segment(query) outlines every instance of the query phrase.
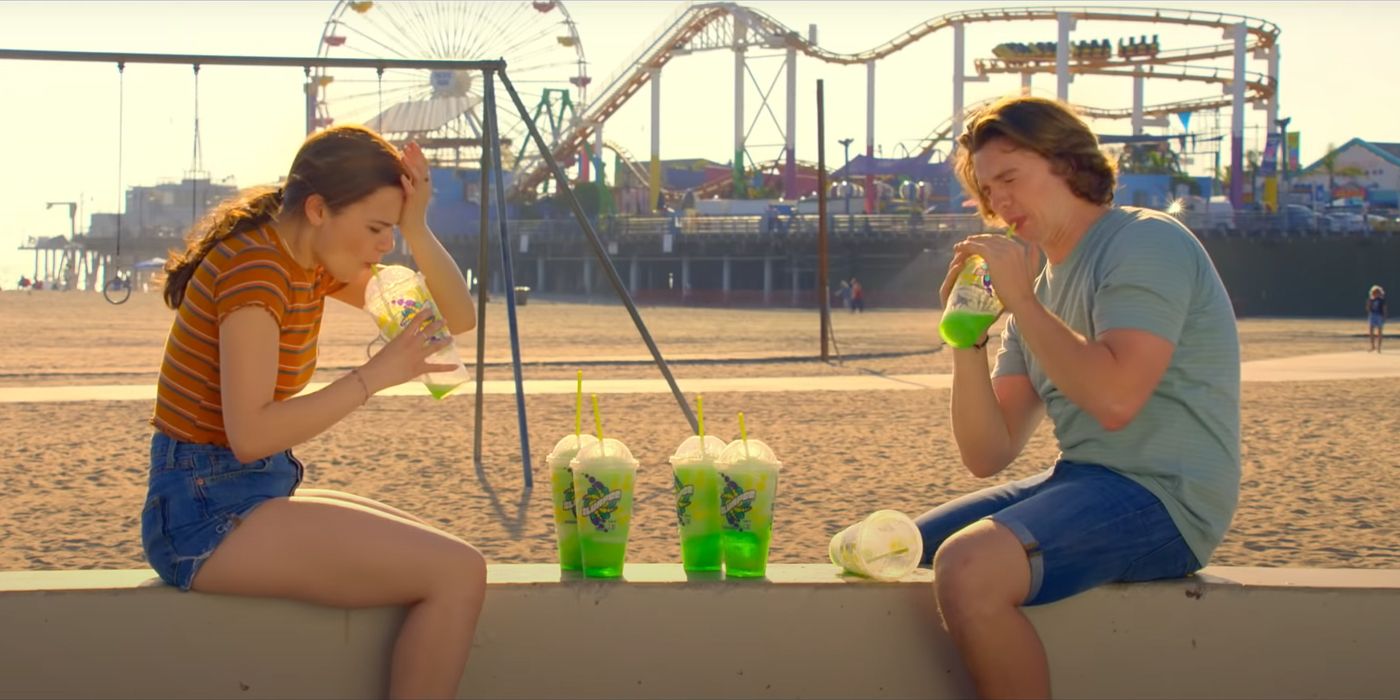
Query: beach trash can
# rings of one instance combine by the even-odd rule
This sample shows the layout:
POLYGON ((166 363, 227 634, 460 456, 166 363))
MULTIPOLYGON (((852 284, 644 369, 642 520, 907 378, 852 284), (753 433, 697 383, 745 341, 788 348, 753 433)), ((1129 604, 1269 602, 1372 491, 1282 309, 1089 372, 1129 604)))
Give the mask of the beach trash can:
POLYGON ((527 286, 516 286, 514 289, 517 305, 527 305, 531 288, 527 286))

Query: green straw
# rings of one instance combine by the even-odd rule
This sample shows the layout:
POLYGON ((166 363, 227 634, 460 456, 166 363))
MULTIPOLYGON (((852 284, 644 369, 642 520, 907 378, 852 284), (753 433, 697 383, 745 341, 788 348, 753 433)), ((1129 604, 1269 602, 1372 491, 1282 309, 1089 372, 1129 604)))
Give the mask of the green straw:
POLYGON ((598 398, 596 394, 591 394, 592 404, 597 434, 600 445, 600 455, 605 455, 604 435, 600 410, 598 403, 598 398))
POLYGON ((577 376, 576 399, 575 434, 576 436, 576 446, 579 444, 581 436, 581 422, 582 400, 582 371, 578 369, 577 376))

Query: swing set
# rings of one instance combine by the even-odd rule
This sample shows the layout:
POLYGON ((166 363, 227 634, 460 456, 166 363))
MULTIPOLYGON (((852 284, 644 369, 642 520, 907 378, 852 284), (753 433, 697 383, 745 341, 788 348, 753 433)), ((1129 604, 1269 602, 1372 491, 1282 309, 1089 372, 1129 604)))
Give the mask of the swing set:
MULTIPOLYGON (((484 289, 490 266, 486 252, 488 236, 488 190, 495 199, 505 291, 521 453, 524 489, 533 486, 519 341, 514 278, 506 212, 506 194, 494 81, 499 79, 554 178, 558 192, 566 198, 601 267, 628 312, 692 431, 698 432, 697 421, 596 232, 549 145, 544 140, 521 97, 507 75, 505 60, 442 60, 158 54, 0 49, 0 60, 15 60, 116 63, 119 77, 117 181, 122 201, 122 126, 124 115, 124 77, 127 63, 192 65, 194 73, 194 138, 191 169, 192 207, 197 217, 197 176, 202 166, 199 127, 198 79, 201 65, 276 67, 302 67, 310 81, 312 68, 360 68, 376 70, 381 82, 386 69, 462 71, 480 72, 484 78, 485 137, 482 141, 482 181, 480 287, 484 289)), ((476 406, 473 459, 477 469, 481 469, 486 296, 479 292, 477 302, 476 406)), ((118 305, 130 297, 132 273, 120 271, 104 284, 104 297, 118 305)), ((122 207, 118 207, 116 250, 120 255, 122 207)))
MULTIPOLYGON (((200 63, 193 63, 193 136, 191 165, 185 176, 191 187, 191 223, 196 222, 199 214, 198 183, 202 175, 207 181, 209 174, 203 167, 200 127, 199 87, 200 63)), ((134 282, 135 272, 142 271, 142 263, 130 269, 119 268, 102 284, 103 297, 114 306, 124 303, 130 298, 134 282)), ((125 199, 123 186, 124 102, 126 60, 118 60, 117 65, 118 72, 117 195, 117 200, 120 204, 125 199)), ((116 226, 114 260, 120 260, 122 235, 122 215, 125 208, 119 204, 116 213, 116 226)))

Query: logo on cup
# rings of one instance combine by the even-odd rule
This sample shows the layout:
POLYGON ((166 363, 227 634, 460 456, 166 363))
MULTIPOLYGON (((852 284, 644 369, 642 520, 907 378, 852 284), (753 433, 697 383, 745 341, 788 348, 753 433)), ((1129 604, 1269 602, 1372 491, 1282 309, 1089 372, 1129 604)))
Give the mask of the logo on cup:
POLYGON ((673 475, 677 501, 676 507, 679 525, 684 526, 689 525, 691 521, 691 517, 688 512, 695 489, 694 485, 685 485, 678 477, 673 475))
POLYGON ((960 280, 963 286, 973 289, 979 290, 985 294, 990 296, 994 296, 995 292, 986 262, 984 260, 971 269, 965 271, 960 280))
POLYGON ((590 475, 584 474, 585 478, 589 481, 589 486, 582 498, 582 509, 580 515, 587 517, 594 527, 600 531, 609 532, 617 525, 614 516, 622 498, 621 490, 609 490, 607 486, 590 475))
POLYGON ((393 300, 391 304, 399 307, 399 317, 398 321, 401 328, 408 325, 424 304, 420 300, 409 298, 400 298, 393 300))
POLYGON ((563 500, 562 509, 571 517, 576 517, 575 488, 570 484, 565 486, 563 494, 563 500))
POLYGON ((756 496, 756 490, 744 490, 741 486, 724 474, 720 474, 725 483, 721 499, 722 503, 722 511, 730 527, 740 530, 747 530, 749 526, 748 516, 756 496))

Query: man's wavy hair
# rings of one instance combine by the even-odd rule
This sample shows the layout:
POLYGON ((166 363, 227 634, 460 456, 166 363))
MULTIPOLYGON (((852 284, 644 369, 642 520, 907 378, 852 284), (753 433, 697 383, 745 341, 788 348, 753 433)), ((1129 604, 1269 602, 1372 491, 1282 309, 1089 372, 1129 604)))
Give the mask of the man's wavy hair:
POLYGON ((1116 168, 1100 149, 1097 139, 1087 124, 1065 105, 1056 101, 1032 96, 1009 96, 996 101, 970 115, 965 132, 958 139, 958 148, 953 167, 956 175, 966 191, 976 197, 980 214, 988 222, 998 221, 974 172, 972 156, 993 139, 1005 139, 1016 147, 1031 150, 1051 162, 1052 172, 1061 177, 1077 197, 1094 204, 1107 205, 1112 203, 1116 180, 1116 168))

